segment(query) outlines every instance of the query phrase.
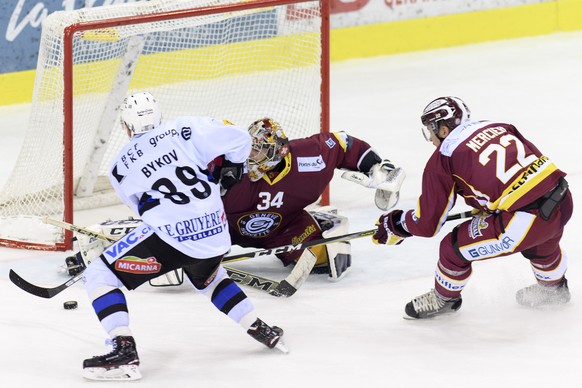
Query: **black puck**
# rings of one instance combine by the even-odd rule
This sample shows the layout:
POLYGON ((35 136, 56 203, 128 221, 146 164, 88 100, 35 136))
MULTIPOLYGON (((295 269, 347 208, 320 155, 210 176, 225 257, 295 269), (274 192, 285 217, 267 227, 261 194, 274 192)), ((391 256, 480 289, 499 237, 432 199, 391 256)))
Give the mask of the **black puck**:
POLYGON ((77 301, 67 301, 63 303, 63 305, 64 309, 69 310, 75 309, 79 306, 78 305, 77 301))

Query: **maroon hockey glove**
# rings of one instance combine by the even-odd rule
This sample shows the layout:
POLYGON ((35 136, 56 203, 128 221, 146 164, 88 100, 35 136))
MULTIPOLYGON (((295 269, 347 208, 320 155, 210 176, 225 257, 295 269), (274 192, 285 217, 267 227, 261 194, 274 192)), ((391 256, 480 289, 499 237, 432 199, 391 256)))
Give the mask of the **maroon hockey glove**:
POLYGON ((413 236, 400 225, 400 221, 403 211, 401 210, 395 210, 386 214, 382 215, 376 223, 377 229, 372 238, 373 242, 377 244, 396 245, 400 244, 405 238, 413 236))

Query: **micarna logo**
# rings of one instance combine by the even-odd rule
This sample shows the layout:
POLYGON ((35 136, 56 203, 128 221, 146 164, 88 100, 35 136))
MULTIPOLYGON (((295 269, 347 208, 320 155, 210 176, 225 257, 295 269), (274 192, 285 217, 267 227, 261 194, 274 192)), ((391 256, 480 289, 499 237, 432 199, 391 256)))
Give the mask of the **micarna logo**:
POLYGON ((116 260, 115 265, 116 270, 123 272, 131 273, 136 274, 147 274, 156 273, 160 272, 161 268, 161 264, 157 262, 156 257, 150 257, 146 259, 142 259, 134 256, 127 256, 120 259, 116 260))

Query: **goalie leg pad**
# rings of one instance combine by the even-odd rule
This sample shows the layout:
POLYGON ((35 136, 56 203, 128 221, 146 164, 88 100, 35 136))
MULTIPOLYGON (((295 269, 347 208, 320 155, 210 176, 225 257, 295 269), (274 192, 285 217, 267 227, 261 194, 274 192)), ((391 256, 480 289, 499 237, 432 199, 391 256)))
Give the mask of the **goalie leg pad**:
MULTIPOLYGON (((333 281, 338 281, 344 277, 351 266, 351 243, 347 242, 338 242, 325 245, 325 249, 318 251, 318 266, 314 269, 313 273, 325 273, 329 274, 328 280, 333 281)), ((321 227, 323 238, 329 238, 349 233, 349 222, 348 218, 331 212, 323 211, 318 210, 310 213, 321 227)))
POLYGON ((351 267, 351 244, 348 242, 339 242, 327 245, 328 257, 329 275, 328 280, 333 281, 339 281, 347 274, 347 270, 351 267))

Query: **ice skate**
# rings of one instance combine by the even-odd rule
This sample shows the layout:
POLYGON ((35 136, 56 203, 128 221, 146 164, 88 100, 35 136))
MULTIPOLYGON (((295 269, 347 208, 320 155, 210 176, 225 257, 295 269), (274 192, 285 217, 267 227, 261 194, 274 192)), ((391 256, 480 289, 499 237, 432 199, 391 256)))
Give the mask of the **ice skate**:
POLYGON ((258 318, 255 321, 248 330, 247 333, 256 340, 260 342, 269 348, 275 348, 279 350, 284 353, 288 353, 288 349, 285 345, 281 339, 284 333, 282 329, 276 326, 271 327, 258 318))
POLYGON ((405 306, 405 312, 404 319, 420 319, 431 318, 435 316, 455 312, 461 307, 462 302, 462 298, 460 297, 452 299, 447 299, 438 294, 433 288, 427 293, 423 294, 415 298, 405 306))
POLYGON ((516 294, 516 300, 520 305, 530 307, 537 307, 547 305, 555 305, 568 303, 571 297, 566 278, 563 278, 561 282, 556 286, 544 286, 538 283, 529 286, 519 290, 516 294))
POLYGON ((139 360, 134 339, 130 336, 118 336, 112 339, 113 349, 110 353, 101 356, 97 356, 84 360, 83 365, 83 377, 90 380, 108 381, 115 380, 136 380, 142 378, 139 368, 139 360))

